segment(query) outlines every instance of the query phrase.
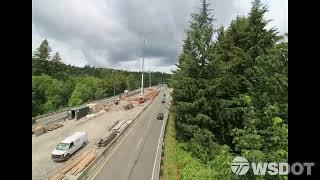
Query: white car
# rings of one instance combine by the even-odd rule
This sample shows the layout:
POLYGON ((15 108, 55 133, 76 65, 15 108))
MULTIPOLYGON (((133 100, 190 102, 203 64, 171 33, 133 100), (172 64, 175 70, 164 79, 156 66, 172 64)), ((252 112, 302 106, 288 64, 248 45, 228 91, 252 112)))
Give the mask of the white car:
POLYGON ((72 154, 78 150, 80 148, 85 146, 88 142, 88 140, 86 132, 78 132, 65 139, 60 143, 57 146, 53 152, 52 150, 52 153, 51 158, 55 161, 59 161, 68 160, 72 154))

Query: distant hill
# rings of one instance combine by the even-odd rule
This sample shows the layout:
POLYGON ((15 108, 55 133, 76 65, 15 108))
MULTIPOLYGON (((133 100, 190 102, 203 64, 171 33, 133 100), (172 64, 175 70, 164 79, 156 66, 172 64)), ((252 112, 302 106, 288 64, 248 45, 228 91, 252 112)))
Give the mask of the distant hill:
MULTIPOLYGON (((141 85, 141 72, 134 72, 105 68, 98 68, 90 66, 78 67, 64 64, 57 52, 52 58, 49 58, 51 50, 45 39, 38 49, 33 53, 32 62, 32 117, 54 111, 66 107, 79 105, 91 101, 111 96, 118 94, 127 89, 131 90, 139 88, 141 85)), ((151 86, 164 82, 169 82, 170 74, 159 72, 151 72, 151 86)), ((144 78, 144 83, 145 87, 148 87, 150 83, 148 74, 144 78)))

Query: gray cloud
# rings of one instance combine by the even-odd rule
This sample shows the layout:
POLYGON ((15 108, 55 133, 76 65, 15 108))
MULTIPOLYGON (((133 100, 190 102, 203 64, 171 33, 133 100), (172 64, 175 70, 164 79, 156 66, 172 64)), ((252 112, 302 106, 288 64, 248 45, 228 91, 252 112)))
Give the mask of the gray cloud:
MULTIPOLYGON (((133 63, 144 54, 151 59, 154 69, 169 67, 164 71, 169 72, 175 63, 185 35, 185 30, 188 26, 188 22, 190 19, 190 14, 196 10, 199 4, 200 0, 133 0, 70 0, 66 1, 62 0, 33 0, 32 16, 33 50, 37 47, 43 38, 47 38, 55 51, 59 51, 64 61, 76 65, 90 64, 90 65, 111 67, 115 68, 128 65, 134 65, 137 67, 126 69, 135 70, 139 69, 138 63, 133 63), (143 50, 143 39, 146 39, 146 46, 143 50)), ((240 13, 247 13, 250 6, 250 0, 210 0, 216 20, 215 24, 218 28, 223 23, 226 27, 234 16, 240 13)), ((276 12, 271 14, 278 16, 281 9, 278 8, 276 12)), ((288 17, 281 17, 279 25, 288 17)), ((287 25, 285 29, 281 31, 287 31, 287 25)))

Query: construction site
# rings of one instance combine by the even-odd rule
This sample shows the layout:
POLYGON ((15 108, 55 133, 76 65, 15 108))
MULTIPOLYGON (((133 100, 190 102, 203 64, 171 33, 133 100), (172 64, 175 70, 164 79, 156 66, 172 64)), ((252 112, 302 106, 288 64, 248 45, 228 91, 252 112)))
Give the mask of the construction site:
POLYGON ((108 101, 101 103, 91 103, 72 109, 70 109, 68 117, 52 122, 39 124, 32 127, 32 179, 50 179, 54 180, 63 179, 75 179, 80 176, 83 171, 89 166, 95 163, 95 159, 109 147, 116 138, 130 126, 134 121, 153 100, 153 99, 159 95, 160 89, 156 87, 145 89, 144 94, 131 94, 123 95, 116 100, 108 101), (51 159, 51 153, 62 140, 77 132, 86 132, 88 136, 88 143, 83 147, 76 151, 68 160, 61 162, 56 162, 51 159))

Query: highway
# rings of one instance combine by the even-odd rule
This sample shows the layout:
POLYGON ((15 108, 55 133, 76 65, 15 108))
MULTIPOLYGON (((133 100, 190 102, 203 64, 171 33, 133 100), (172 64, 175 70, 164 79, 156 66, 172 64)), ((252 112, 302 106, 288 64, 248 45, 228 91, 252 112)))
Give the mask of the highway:
POLYGON ((161 155, 161 144, 160 137, 161 131, 164 131, 164 120, 157 120, 156 117, 159 112, 164 112, 166 119, 168 111, 165 106, 168 104, 170 98, 168 89, 164 88, 160 93, 149 106, 141 115, 132 126, 132 127, 128 129, 126 133, 120 141, 113 148, 97 170, 93 172, 89 179, 102 180, 110 179, 115 180, 144 180, 146 179, 159 180, 159 163, 161 155), (166 99, 166 103, 160 103, 164 92, 167 94, 166 99))

